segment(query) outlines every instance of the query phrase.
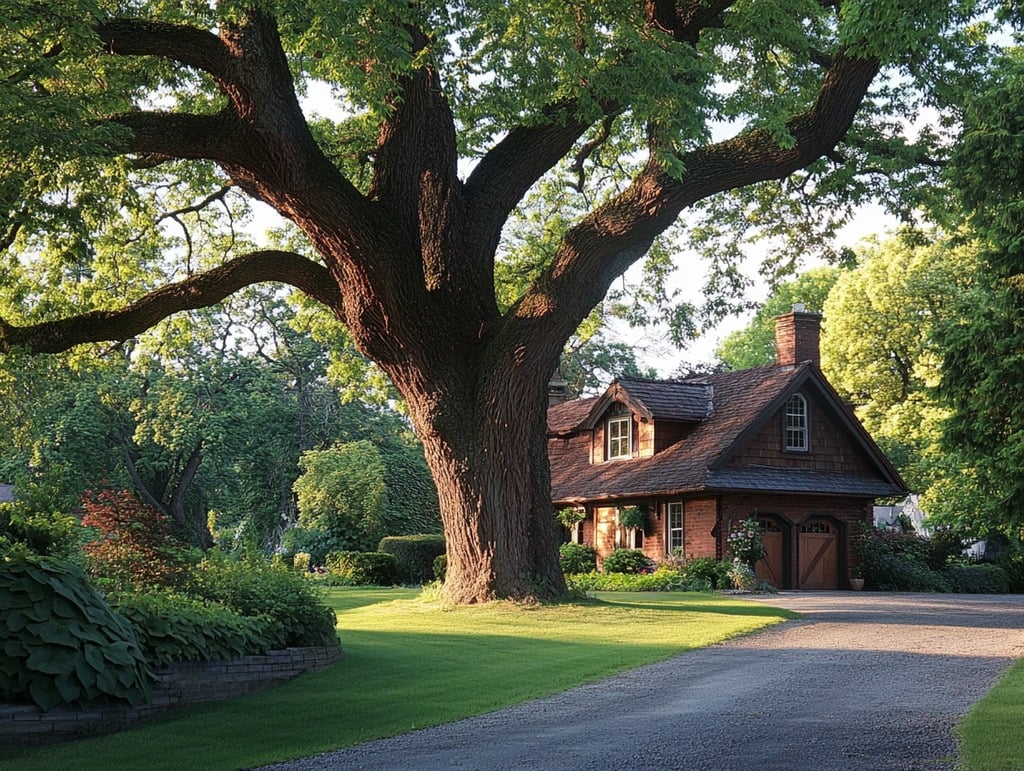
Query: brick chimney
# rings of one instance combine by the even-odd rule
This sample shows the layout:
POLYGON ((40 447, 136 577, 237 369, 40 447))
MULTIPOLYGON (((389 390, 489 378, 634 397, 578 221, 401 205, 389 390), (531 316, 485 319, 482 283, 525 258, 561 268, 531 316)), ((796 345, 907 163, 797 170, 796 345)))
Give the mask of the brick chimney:
POLYGON ((568 401, 569 397, 568 383, 562 375, 560 369, 556 369, 549 382, 548 387, 548 406, 553 406, 568 401))
POLYGON ((808 312, 803 303, 794 303, 791 312, 779 316, 775 318, 776 360, 777 365, 792 365, 809 361, 820 368, 820 328, 822 317, 821 313, 808 312))

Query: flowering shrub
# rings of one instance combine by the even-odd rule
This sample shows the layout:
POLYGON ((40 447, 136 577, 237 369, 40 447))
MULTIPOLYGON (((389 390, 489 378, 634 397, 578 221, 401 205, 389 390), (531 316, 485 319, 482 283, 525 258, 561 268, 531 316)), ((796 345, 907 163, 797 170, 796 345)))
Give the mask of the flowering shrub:
POLYGON ((752 516, 738 523, 734 523, 730 529, 727 541, 729 552, 735 561, 752 566, 765 555, 765 548, 762 541, 760 526, 756 518, 752 516))
POLYGON ((730 579, 734 589, 745 591, 752 591, 756 589, 758 584, 754 570, 749 564, 745 563, 738 559, 734 559, 729 574, 730 579))

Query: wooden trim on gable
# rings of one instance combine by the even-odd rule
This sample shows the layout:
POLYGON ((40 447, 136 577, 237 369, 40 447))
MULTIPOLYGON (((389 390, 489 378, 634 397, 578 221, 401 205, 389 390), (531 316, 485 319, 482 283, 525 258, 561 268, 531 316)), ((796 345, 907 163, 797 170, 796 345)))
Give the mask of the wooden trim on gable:
MULTIPOLYGON (((757 436, 768 421, 776 418, 792 395, 810 386, 842 428, 846 429, 869 460, 887 482, 906 490, 906 484, 856 416, 817 369, 807 364, 802 364, 803 371, 763 409, 759 416, 743 429, 732 443, 708 468, 712 471, 721 470, 751 441, 757 436)), ((810 441, 813 448, 813 434, 810 441)))

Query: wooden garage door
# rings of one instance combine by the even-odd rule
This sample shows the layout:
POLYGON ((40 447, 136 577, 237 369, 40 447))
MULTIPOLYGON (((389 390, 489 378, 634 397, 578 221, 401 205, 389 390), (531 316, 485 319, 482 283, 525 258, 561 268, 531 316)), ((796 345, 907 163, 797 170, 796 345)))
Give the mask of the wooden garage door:
POLYGON ((799 589, 838 589, 838 534, 834 525, 824 521, 810 521, 801 526, 799 537, 799 589))
POLYGON ((769 583, 777 588, 784 588, 783 532, 777 523, 769 519, 759 519, 762 542, 765 548, 765 556, 755 564, 755 573, 758 580, 769 583))

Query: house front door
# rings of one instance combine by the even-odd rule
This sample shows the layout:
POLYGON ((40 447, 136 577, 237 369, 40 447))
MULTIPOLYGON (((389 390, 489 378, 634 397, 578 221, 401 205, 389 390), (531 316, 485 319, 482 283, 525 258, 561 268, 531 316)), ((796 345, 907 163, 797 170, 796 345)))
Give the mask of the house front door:
POLYGON ((798 544, 799 580, 799 589, 838 589, 838 529, 835 524, 824 520, 810 520, 801 525, 798 544))

